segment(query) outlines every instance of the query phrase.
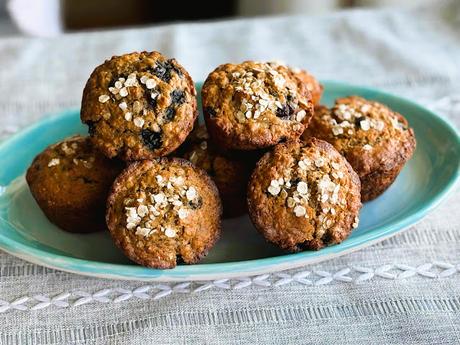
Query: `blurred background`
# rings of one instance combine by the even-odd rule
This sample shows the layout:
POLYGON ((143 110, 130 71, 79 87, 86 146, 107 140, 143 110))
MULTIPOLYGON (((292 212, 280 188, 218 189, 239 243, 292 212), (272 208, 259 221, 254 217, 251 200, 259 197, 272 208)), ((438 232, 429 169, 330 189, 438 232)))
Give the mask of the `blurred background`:
POLYGON ((65 32, 70 32, 107 29, 134 26, 143 26, 169 22, 226 19, 241 17, 299 14, 318 14, 348 9, 355 7, 402 7, 422 5, 439 0, 266 0, 234 0, 216 1, 180 2, 144 0, 0 0, 0 36, 16 36, 21 35, 47 37, 55 36, 65 32))

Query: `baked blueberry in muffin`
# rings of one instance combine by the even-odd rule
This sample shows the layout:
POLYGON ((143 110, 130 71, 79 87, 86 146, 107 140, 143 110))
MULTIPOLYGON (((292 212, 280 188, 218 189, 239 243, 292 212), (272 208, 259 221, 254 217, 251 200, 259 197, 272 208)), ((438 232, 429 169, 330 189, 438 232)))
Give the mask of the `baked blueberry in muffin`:
POLYGON ((193 127, 197 114, 196 92, 193 81, 185 69, 174 59, 168 59, 158 52, 128 53, 121 56, 114 56, 95 69, 88 80, 83 93, 81 113, 81 120, 88 125, 90 135, 95 146, 109 158, 117 156, 128 161, 154 158, 166 155, 175 150, 185 139, 193 127))
POLYGON ((210 177, 202 170, 193 166, 189 161, 177 158, 161 158, 159 159, 134 162, 119 175, 113 185, 107 204, 106 220, 113 240, 128 258, 144 266, 163 269, 175 267, 180 260, 189 264, 195 263, 207 254, 219 237, 221 229, 221 218, 222 208, 217 189, 210 177))
POLYGON ((202 95, 203 109, 207 128, 214 141, 224 148, 238 150, 252 150, 270 147, 284 140, 297 138, 303 133, 313 113, 312 96, 305 85, 292 70, 282 64, 247 61, 239 64, 225 64, 218 67, 207 77, 202 89, 202 95))
POLYGON ((249 215, 256 228, 267 240, 283 249, 294 252, 309 249, 320 249, 326 245, 340 243, 358 226, 361 205, 360 196, 360 180, 344 157, 337 152, 333 146, 322 140, 311 138, 306 141, 295 140, 279 144, 271 151, 265 154, 258 163, 250 179, 248 190, 249 215))

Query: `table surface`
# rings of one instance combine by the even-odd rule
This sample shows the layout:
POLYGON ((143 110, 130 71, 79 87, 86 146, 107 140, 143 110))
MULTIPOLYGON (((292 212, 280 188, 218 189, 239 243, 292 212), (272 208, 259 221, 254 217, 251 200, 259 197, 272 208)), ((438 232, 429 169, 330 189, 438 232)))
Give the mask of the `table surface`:
MULTIPOLYGON (((94 279, 56 271, 30 264, 0 251, 0 344, 126 344, 167 343, 271 343, 354 344, 460 344, 460 195, 457 188, 449 199, 424 220, 408 231, 381 243, 337 259, 291 271, 243 279, 177 284, 152 284, 94 279)), ((178 59, 197 81, 203 80, 212 69, 221 63, 247 60, 282 60, 291 65, 305 68, 321 79, 332 79, 373 86, 410 98, 431 108, 460 126, 460 4, 455 1, 440 1, 437 7, 400 10, 357 10, 322 16, 277 17, 190 24, 181 24, 116 31, 70 34, 48 39, 12 38, 0 40, 0 140, 45 116, 69 108, 78 108, 84 83, 94 67, 110 56, 133 51, 156 50, 178 59)))

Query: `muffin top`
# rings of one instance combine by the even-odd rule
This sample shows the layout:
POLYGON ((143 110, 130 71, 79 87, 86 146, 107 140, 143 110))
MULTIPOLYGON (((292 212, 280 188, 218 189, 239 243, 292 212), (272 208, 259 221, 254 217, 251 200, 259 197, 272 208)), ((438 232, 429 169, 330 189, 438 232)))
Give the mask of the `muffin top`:
POLYGON ((86 84, 83 94, 81 114, 81 120, 89 126, 89 132, 95 145, 105 154, 109 157, 119 156, 125 160, 134 160, 154 158, 168 154, 178 147, 184 140, 193 127, 197 112, 196 92, 192 79, 184 68, 174 59, 168 59, 157 52, 141 52, 112 57, 94 70, 86 84))
POLYGON ((257 229, 270 241, 287 250, 296 251, 302 250, 307 248, 318 249, 330 243, 339 243, 350 233, 351 229, 358 226, 358 214, 361 207, 360 196, 360 182, 358 177, 346 160, 331 145, 324 141, 312 138, 305 142, 297 140, 277 145, 272 152, 267 153, 258 163, 256 168, 251 177, 248 189, 248 202, 250 215, 257 229))
POLYGON ((323 87, 315 77, 311 74, 305 70, 297 68, 290 68, 295 74, 307 88, 311 94, 314 106, 319 106, 323 91, 323 87))
POLYGON ((390 170, 395 166, 404 163, 412 154, 415 148, 415 138, 413 130, 409 126, 407 120, 400 114, 393 111, 381 103, 370 101, 358 96, 352 96, 344 98, 337 99, 331 110, 324 106, 318 107, 308 129, 303 133, 303 138, 315 137, 323 139, 329 142, 341 153, 345 156, 359 176, 364 176, 376 170, 390 170))
POLYGON ((203 109, 208 129, 212 137, 222 146, 227 148, 249 150, 267 147, 277 144, 281 140, 299 137, 306 127, 313 113, 313 106, 310 92, 291 70, 285 66, 274 63, 247 61, 240 64, 225 64, 220 66, 209 75, 204 84, 202 91, 203 109))
POLYGON ((195 167, 186 160, 175 158, 171 159, 164 158, 151 161, 141 161, 133 163, 115 180, 108 202, 107 215, 107 223, 112 236, 117 244, 129 258, 138 263, 146 266, 160 268, 171 268, 176 266, 177 258, 181 258, 185 263, 194 263, 207 253, 208 249, 215 243, 220 233, 220 219, 222 210, 217 190, 214 184, 204 171, 195 167))
POLYGON ((66 139, 47 148, 35 158, 27 172, 27 181, 33 190, 40 193, 49 200, 50 205, 71 205, 78 203, 100 201, 104 204, 109 187, 122 168, 122 163, 108 159, 92 146, 89 137, 83 137, 78 135, 66 139))

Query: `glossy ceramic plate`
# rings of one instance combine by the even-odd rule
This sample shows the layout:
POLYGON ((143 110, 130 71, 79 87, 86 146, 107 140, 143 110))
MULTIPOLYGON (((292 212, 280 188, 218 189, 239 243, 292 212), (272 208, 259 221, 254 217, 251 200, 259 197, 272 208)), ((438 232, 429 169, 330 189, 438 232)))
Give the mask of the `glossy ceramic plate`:
POLYGON ((360 215, 360 226, 343 243, 317 251, 309 251, 293 254, 286 254, 264 241, 251 224, 247 216, 224 221, 223 237, 201 263, 194 265, 181 265, 171 270, 158 270, 141 267, 128 261, 112 243, 108 233, 84 234, 72 234, 64 232, 49 222, 35 203, 24 180, 24 173, 34 157, 48 145, 76 133, 86 133, 86 128, 80 123, 78 110, 69 111, 48 118, 23 131, 0 145, 0 185, 5 186, 0 193, 0 248, 11 254, 31 262, 60 270, 98 277, 135 280, 170 281, 210 280, 259 274, 297 267, 325 260, 354 251, 394 235, 413 225, 439 204, 453 187, 459 176, 460 148, 459 136, 453 127, 433 113, 407 100, 369 88, 358 87, 336 82, 324 82, 325 92, 322 103, 331 104, 335 98, 355 94, 384 103, 405 115, 416 134, 417 148, 413 157, 406 165, 395 182, 382 196, 364 205, 360 215))

